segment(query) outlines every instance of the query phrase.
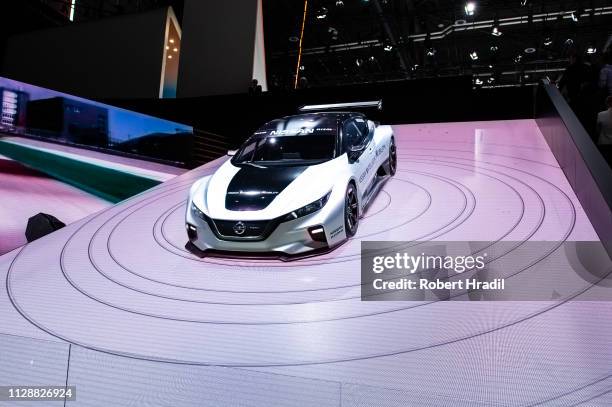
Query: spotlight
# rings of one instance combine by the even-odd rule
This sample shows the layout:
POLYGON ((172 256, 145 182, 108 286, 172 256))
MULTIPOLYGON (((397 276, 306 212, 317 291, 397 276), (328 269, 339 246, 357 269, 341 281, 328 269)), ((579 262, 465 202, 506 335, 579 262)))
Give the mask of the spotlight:
POLYGON ((475 2, 468 2, 465 4, 464 11, 465 9, 465 14, 469 16, 473 16, 475 12, 476 6, 475 2))
POLYGON ((169 41, 170 43, 174 44, 175 40, 172 38, 170 38, 169 41))
POLYGON ((361 67, 363 63, 363 60, 361 58, 357 58, 355 61, 357 67, 361 67))
POLYGON ((492 45, 491 47, 490 45, 490 51, 493 52, 497 52, 499 49, 500 48, 496 45, 492 45))
POLYGON ((490 76, 487 81, 489 83, 493 83, 495 80, 494 76, 490 76))
POLYGON ((573 39, 569 38, 565 40, 565 45, 568 46, 572 46, 574 43, 573 39))
POLYGON ((522 61, 522 55, 518 54, 520 55, 518 55, 514 58, 514 62, 518 64, 519 63, 522 61))
POLYGON ((478 60, 479 57, 477 51, 474 50, 469 53, 470 58, 474 61, 478 60))
POLYGON ((168 55, 167 57, 168 59, 172 59, 174 57, 172 55, 168 55))
POLYGON ((174 47, 173 50, 173 52, 178 52, 178 48, 176 47, 174 47))
POLYGON ((305 66, 304 65, 300 65, 299 69, 300 71, 304 71, 305 70, 305 66))
POLYGON ((586 52, 588 54, 595 54, 597 52, 597 48, 591 45, 587 47, 586 52))
POLYGON ((530 1, 528 0, 521 0, 520 2, 520 6, 523 7, 524 7, 530 4, 530 1))
POLYGON ((344 6, 344 4, 343 0, 337 0, 335 3, 336 6, 339 7, 340 7, 344 6))
POLYGON ((476 85, 482 85, 483 83, 483 82, 480 78, 476 78, 474 82, 475 82, 476 85))
POLYGON ((550 27, 546 26, 545 26, 543 30, 543 45, 546 47, 552 45, 553 41, 553 32, 550 27))
POLYGON ((327 16, 328 10, 326 7, 322 7, 317 11, 316 16, 316 18, 320 20, 325 19, 327 16))
POLYGON ((389 52, 393 50, 393 48, 392 44, 388 43, 387 43, 383 46, 383 50, 389 52))
POLYGON ((493 23, 491 34, 494 36, 501 36, 502 34, 501 29, 500 31, 499 21, 497 16, 495 16, 493 23))
POLYGON ((376 60, 375 55, 374 57, 373 55, 369 57, 369 61, 373 63, 377 61, 376 60))
POLYGON ((430 33, 427 33, 424 44, 426 55, 432 57, 436 54, 437 51, 436 50, 431 44, 431 42, 430 33))
POLYGON ((335 41, 336 40, 338 39, 338 30, 335 28, 330 26, 328 29, 328 32, 331 37, 331 39, 335 41))
POLYGON ((572 21, 576 23, 579 22, 581 16, 583 12, 584 11, 580 8, 579 7, 576 11, 572 11, 570 15, 572 21))

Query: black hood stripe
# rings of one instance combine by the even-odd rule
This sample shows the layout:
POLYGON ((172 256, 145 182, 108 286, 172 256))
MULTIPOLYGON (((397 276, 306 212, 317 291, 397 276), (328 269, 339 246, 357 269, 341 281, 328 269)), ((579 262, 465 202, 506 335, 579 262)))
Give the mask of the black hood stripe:
POLYGON ((225 206, 227 210, 239 211, 256 210, 264 209, 292 182, 308 168, 308 166, 276 166, 261 168, 245 165, 234 175, 227 188, 226 195, 225 206))

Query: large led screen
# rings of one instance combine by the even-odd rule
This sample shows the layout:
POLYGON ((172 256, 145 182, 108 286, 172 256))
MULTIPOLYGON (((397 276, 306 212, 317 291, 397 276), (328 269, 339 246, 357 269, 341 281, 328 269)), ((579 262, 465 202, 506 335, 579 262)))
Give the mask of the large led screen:
POLYGON ((13 80, 0 77, 0 98, 2 102, 0 121, 0 132, 23 135, 58 142, 109 150, 125 154, 182 164, 186 164, 189 160, 190 145, 193 137, 193 127, 126 110, 90 100, 13 80))

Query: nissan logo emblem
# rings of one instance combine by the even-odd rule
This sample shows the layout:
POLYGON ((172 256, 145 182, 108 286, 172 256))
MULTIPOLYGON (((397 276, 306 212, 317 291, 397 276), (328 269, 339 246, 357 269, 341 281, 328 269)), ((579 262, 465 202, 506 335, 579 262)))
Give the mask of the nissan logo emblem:
POLYGON ((233 230, 236 235, 240 235, 244 234, 246 230, 246 226, 243 222, 239 221, 233 226, 233 230))

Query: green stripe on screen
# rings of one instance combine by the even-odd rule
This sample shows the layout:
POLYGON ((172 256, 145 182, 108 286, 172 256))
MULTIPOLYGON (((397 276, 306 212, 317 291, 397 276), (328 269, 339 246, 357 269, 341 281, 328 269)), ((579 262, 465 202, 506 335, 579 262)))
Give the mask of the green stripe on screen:
POLYGON ((0 140, 0 154, 10 158, 25 165, 101 198, 113 203, 119 202, 149 189, 159 184, 159 181, 129 173, 82 161, 0 140))

